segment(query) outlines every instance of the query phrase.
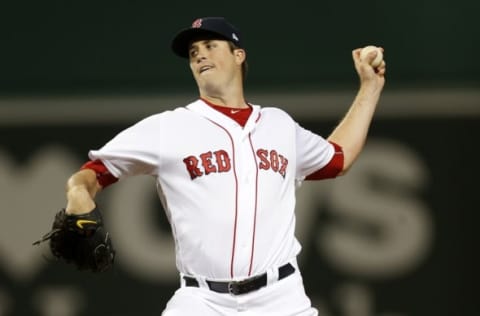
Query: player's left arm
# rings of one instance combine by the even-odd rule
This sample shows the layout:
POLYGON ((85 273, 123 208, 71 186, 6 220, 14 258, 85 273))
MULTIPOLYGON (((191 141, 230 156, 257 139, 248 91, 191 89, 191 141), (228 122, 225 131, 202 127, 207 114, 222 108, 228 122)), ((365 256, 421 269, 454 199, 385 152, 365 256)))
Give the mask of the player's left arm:
POLYGON ((329 136, 328 140, 337 144, 342 148, 344 157, 343 168, 339 175, 344 174, 352 165, 364 147, 370 125, 382 91, 385 83, 385 78, 386 66, 384 60, 376 69, 369 64, 375 58, 375 54, 371 54, 364 60, 360 60, 360 54, 361 48, 352 51, 352 55, 355 67, 360 80, 360 87, 352 104, 346 114, 337 126, 329 136))

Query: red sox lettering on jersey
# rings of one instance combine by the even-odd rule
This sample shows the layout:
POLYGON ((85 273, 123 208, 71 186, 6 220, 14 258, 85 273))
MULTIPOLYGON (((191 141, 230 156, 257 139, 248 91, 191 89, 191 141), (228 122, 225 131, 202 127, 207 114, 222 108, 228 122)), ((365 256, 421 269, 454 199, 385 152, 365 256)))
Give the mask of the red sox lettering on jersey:
MULTIPOLYGON (((187 170, 192 180, 203 175, 208 175, 211 173, 216 173, 229 172, 231 169, 231 160, 226 150, 218 150, 214 151, 208 151, 197 156, 193 155, 187 157, 183 159, 187 170)), ((271 170, 278 173, 283 177, 285 177, 288 161, 289 160, 275 150, 260 149, 256 150, 256 155, 259 160, 259 164, 258 167, 262 170, 271 170)))

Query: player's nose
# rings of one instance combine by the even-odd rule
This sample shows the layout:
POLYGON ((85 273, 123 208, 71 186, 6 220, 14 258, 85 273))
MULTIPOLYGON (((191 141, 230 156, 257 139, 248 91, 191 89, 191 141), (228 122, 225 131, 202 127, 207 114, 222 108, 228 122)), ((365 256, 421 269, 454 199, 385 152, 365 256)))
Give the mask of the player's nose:
POLYGON ((202 55, 198 54, 200 55, 198 55, 195 57, 196 61, 197 64, 201 63, 201 62, 206 60, 206 57, 202 55))
POLYGON ((199 63, 204 60, 205 60, 208 52, 206 48, 200 46, 198 49, 197 54, 195 57, 197 63, 199 63))

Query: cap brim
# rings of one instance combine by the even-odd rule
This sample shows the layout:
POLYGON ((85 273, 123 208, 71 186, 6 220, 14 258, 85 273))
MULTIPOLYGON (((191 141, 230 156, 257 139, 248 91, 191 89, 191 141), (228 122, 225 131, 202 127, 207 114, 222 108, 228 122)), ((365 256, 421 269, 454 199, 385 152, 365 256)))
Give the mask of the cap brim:
POLYGON ((174 53, 179 56, 185 58, 189 58, 189 46, 191 42, 195 39, 200 39, 203 37, 206 39, 214 39, 212 38, 221 39, 227 39, 222 35, 215 32, 203 29, 197 28, 190 28, 179 32, 174 38, 171 43, 171 47, 174 53))

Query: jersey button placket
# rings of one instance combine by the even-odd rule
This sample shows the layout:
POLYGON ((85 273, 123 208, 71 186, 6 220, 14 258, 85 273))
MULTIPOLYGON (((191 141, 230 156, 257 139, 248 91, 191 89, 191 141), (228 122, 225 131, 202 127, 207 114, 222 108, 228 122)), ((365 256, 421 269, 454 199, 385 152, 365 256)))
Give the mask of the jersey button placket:
POLYGON ((242 275, 248 275, 249 271, 252 254, 253 225, 255 213, 255 196, 254 192, 255 188, 252 188, 252 181, 253 177, 252 173, 255 169, 255 163, 252 159, 252 152, 248 137, 246 138, 240 133, 239 137, 234 138, 235 146, 237 150, 235 166, 238 176, 240 174, 237 192, 238 207, 237 230, 234 268, 235 276, 242 275))
POLYGON ((256 170, 256 161, 249 137, 242 137, 242 165, 244 177, 242 179, 242 206, 243 228, 242 249, 240 250, 242 253, 242 268, 244 275, 250 276, 252 271, 251 268, 254 258, 254 246, 256 215, 256 188, 255 184, 256 170))

